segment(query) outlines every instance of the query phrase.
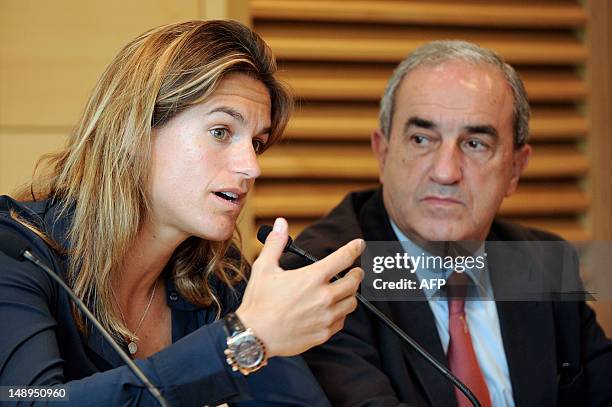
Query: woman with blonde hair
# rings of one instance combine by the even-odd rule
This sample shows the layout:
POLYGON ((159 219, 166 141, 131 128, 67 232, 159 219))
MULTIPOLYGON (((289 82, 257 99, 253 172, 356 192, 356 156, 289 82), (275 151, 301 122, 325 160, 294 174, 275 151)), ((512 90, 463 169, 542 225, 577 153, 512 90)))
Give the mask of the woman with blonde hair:
MULTIPOLYGON (((65 149, 50 158, 48 168, 14 199, 0 196, 0 229, 26 239, 35 253, 46 261, 88 307, 120 346, 129 353, 171 405, 202 405, 253 399, 266 404, 324 405, 328 404, 302 360, 292 356, 321 343, 341 328, 345 318, 356 306, 355 293, 364 272, 354 269, 330 284, 331 277, 352 265, 365 243, 357 239, 321 261, 302 269, 282 271, 277 262, 287 240, 287 221, 279 218, 251 269, 240 254, 235 225, 246 196, 260 172, 256 158, 279 139, 291 112, 291 98, 275 77, 276 65, 268 47, 255 33, 239 23, 227 21, 192 21, 155 28, 136 38, 122 49, 101 77, 65 149)), ((66 386, 70 402, 76 405, 143 405, 155 403, 153 397, 51 278, 27 262, 18 262, 0 252, 0 318, 3 332, 0 342, 0 386, 66 386)))

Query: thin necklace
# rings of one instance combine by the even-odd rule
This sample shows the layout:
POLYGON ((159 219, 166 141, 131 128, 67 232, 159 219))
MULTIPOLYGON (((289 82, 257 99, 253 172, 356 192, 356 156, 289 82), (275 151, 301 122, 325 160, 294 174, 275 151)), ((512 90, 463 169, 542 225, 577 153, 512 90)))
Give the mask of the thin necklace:
MULTIPOLYGON (((129 338, 128 349, 131 355, 133 355, 138 351, 138 347, 136 342, 137 340, 137 334, 145 318, 152 303, 152 301, 155 295, 158 280, 156 280, 152 293, 150 297, 147 305, 143 313, 135 331, 129 338)), ((121 315, 123 322, 127 328, 127 323, 118 301, 113 291, 111 291, 121 315)))

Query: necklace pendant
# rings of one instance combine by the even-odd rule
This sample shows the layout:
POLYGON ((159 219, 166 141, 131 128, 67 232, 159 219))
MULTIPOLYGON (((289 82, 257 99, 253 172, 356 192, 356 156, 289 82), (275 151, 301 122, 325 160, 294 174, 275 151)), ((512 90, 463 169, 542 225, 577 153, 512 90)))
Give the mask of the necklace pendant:
POLYGON ((128 349, 131 355, 133 355, 138 351, 138 347, 136 343, 134 341, 130 341, 128 344, 128 349))

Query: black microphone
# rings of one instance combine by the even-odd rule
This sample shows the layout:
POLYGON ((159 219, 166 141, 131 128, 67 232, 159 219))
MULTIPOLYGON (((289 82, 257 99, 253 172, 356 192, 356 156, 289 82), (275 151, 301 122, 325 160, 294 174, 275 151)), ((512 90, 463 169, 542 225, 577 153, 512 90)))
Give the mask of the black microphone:
MULTIPOLYGON (((288 235, 288 240, 286 245, 283 251, 291 252, 305 258, 313 263, 319 260, 304 250, 293 244, 293 239, 288 235)), ((263 244, 272 230, 272 226, 266 225, 261 225, 257 233, 257 239, 263 244)), ((338 276, 335 277, 338 278, 338 276)))
MULTIPOLYGON (((481 404, 471 390, 462 382, 445 366, 438 361, 390 319, 381 311, 357 291, 356 297, 359 302, 369 310, 386 326, 391 330, 435 368, 466 396, 475 407, 481 407, 481 404)), ((296 254, 304 258, 313 263, 319 260, 314 256, 293 243, 293 240, 290 236, 286 245, 284 251, 296 254)), ((258 240, 263 244, 273 228, 268 225, 262 225, 259 229, 257 235, 258 240)), ((334 278, 335 280, 341 277, 337 274, 334 278)))
POLYGON ((0 230, 0 242, 2 242, 0 250, 10 257, 18 261, 28 260, 46 272, 52 279, 56 281, 69 296, 82 313, 90 320, 95 328, 101 333, 104 338, 113 348, 132 371, 144 385, 162 407, 169 407, 169 405, 157 387, 153 385, 144 373, 131 359, 125 352, 113 339, 82 301, 61 278, 31 251, 30 247, 30 243, 23 238, 16 232, 7 230, 0 230))

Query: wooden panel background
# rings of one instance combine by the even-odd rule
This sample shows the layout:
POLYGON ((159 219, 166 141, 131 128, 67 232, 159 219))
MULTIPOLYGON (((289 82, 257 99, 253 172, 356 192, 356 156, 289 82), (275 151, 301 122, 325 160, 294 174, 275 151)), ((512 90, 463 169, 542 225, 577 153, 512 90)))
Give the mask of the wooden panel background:
MULTIPOLYGON (((612 240, 612 180, 610 176, 612 170, 612 105, 612 1, 589 0, 587 4, 589 9, 588 42, 591 57, 589 61, 587 70, 591 91, 589 95, 589 117, 592 124, 589 140, 589 147, 592 169, 589 179, 589 187, 593 197, 589 217, 592 228, 592 240, 612 240)), ((598 314, 598 320, 602 321, 608 336, 612 338, 612 300, 600 301, 594 304, 598 314)), ((609 269, 601 271, 610 273, 609 269)))
POLYGON ((161 0, 149 1, 142 0, 126 2, 116 0, 101 2, 83 2, 75 0, 63 0, 51 2, 28 0, 3 0, 0 4, 0 129, 0 193, 9 193, 31 177, 34 164, 42 153, 56 150, 61 147, 83 108, 90 91, 105 67, 125 43, 142 32, 157 25, 197 17, 199 10, 198 1, 182 2, 178 4, 161 0))
MULTIPOLYGON (((592 52, 587 40, 588 10, 577 0, 545 0, 526 2, 519 0, 434 0, 325 1, 321 0, 250 0, 253 26, 271 46, 281 66, 283 77, 299 99, 298 108, 287 129, 285 141, 261 157, 263 175, 257 185, 251 202, 256 224, 270 223, 276 215, 288 217, 292 233, 296 234, 314 220, 328 212, 349 190, 377 184, 377 166, 369 145, 369 135, 377 126, 378 103, 392 70, 410 51, 427 41, 437 39, 465 39, 495 50, 517 69, 525 82, 532 106, 531 139, 534 155, 516 194, 505 200, 500 210, 500 216, 525 224, 550 230, 569 240, 586 240, 593 237, 590 180, 598 168, 593 168, 589 149, 592 129, 588 113, 591 88, 584 74, 592 52)), ((253 254, 261 246, 251 240, 253 254)), ((609 181, 609 173, 598 173, 609 181)), ((602 219, 610 223, 610 215, 602 219)))
POLYGON ((153 27, 179 21, 201 18, 234 18, 248 23, 248 5, 246 0, 219 1, 215 0, 193 0, 176 2, 164 0, 98 1, 59 0, 51 2, 34 0, 1 0, 0 5, 0 125, 0 194, 10 193, 31 177, 34 165, 41 154, 59 149, 75 123, 98 77, 120 48, 137 35, 153 27))
POLYGON ((591 167, 585 149, 589 133, 589 124, 584 112, 589 89, 581 73, 588 56, 588 49, 581 37, 587 21, 587 13, 579 3, 567 1, 545 1, 527 5, 521 1, 393 1, 251 0, 254 27, 272 47, 283 71, 282 75, 299 99, 299 107, 287 130, 285 143, 261 157, 263 178, 257 185, 252 202, 257 224, 269 222, 274 215, 287 215, 296 232, 310 221, 325 214, 346 192, 355 187, 377 183, 377 166, 369 147, 369 135, 377 126, 378 102, 393 68, 412 50, 428 40, 451 38, 466 39, 496 50, 515 66, 524 78, 533 108, 531 140, 535 153, 517 194, 504 202, 499 214, 527 224, 543 226, 571 240, 589 239, 590 231, 583 219, 589 208, 589 195, 583 186, 591 167))

